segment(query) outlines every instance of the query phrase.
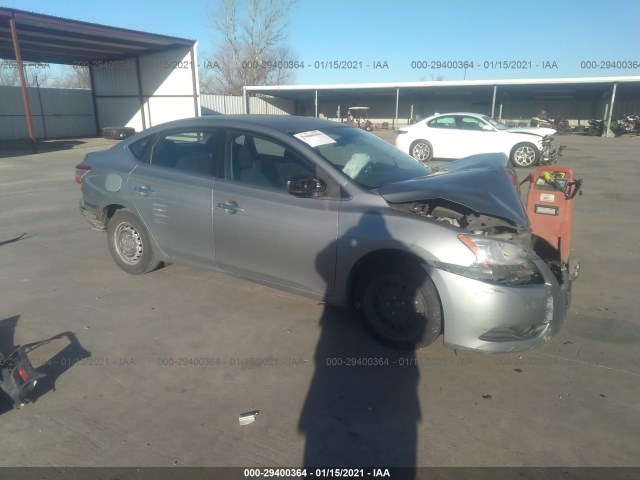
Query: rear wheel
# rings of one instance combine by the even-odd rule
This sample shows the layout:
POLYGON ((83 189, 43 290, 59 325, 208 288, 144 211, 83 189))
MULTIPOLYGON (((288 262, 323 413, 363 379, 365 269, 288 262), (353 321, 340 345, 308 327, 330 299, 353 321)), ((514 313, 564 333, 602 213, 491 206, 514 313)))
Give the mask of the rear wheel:
POLYGON ((410 155, 421 162, 425 162, 430 161, 433 157, 433 148, 429 141, 423 140, 417 140, 411 144, 409 151, 410 155))
POLYGON ((526 142, 522 142, 515 145, 512 150, 511 155, 511 162, 518 167, 529 167, 538 164, 540 157, 540 152, 534 144, 526 142))
POLYGON ((109 222, 107 230, 108 245, 112 256, 119 267, 128 273, 136 275, 150 272, 158 267, 160 263, 155 257, 153 253, 147 232, 141 222, 132 214, 128 211, 124 210, 118 210, 109 222))
POLYGON ((406 349, 429 345, 440 335, 442 328, 441 304, 434 284, 425 271, 417 265, 407 262, 390 262, 379 264, 367 269, 360 276, 357 289, 357 297, 368 326, 375 335, 384 342, 400 348, 406 349))

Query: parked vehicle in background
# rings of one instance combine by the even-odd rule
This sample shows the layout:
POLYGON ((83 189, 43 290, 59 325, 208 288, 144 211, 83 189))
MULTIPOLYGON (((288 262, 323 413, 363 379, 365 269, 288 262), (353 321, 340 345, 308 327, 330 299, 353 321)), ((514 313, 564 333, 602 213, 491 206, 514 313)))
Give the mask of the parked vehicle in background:
POLYGON ((479 155, 447 165, 436 172, 381 139, 343 124, 308 117, 256 115, 220 115, 181 120, 150 128, 104 151, 88 154, 76 168, 76 181, 81 184, 80 210, 94 228, 106 232, 108 247, 118 267, 131 274, 149 273, 163 262, 180 263, 222 271, 345 307, 353 306, 361 312, 372 332, 384 341, 404 348, 430 344, 443 332, 445 344, 492 352, 510 352, 543 346, 559 331, 566 317, 570 280, 558 267, 553 247, 532 233, 519 193, 517 178, 505 155, 499 153, 479 155))
POLYGON ((530 124, 531 127, 540 127, 551 128, 555 130, 560 135, 568 134, 572 132, 573 128, 566 119, 558 117, 554 118, 549 118, 548 113, 544 110, 540 110, 537 115, 531 119, 530 124))
POLYGON ((602 136, 604 132, 604 120, 589 119, 587 128, 585 130, 585 134, 593 136, 602 136))
POLYGON ((460 112, 433 115, 415 124, 400 128, 395 142, 396 147, 424 163, 434 158, 458 159, 471 155, 483 153, 504 153, 516 167, 526 167, 554 162, 561 153, 560 149, 553 148, 551 136, 543 143, 544 136, 555 134, 555 129, 529 127, 511 128, 484 115, 460 112))
POLYGON ((374 125, 369 119, 369 111, 370 107, 364 106, 356 106, 354 107, 349 107, 348 112, 348 118, 345 123, 362 129, 370 132, 374 130, 374 125))
POLYGON ((618 136, 630 133, 634 133, 638 134, 640 131, 640 115, 635 114, 631 115, 624 114, 617 122, 617 127, 614 133, 618 136))

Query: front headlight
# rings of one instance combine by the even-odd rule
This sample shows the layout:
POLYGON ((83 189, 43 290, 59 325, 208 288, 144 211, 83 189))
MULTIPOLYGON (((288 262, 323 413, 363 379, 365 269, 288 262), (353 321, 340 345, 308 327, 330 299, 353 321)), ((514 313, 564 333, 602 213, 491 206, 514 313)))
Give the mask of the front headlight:
POLYGON ((540 284, 544 283, 543 276, 532 260, 537 256, 530 248, 520 244, 512 243, 481 236, 461 234, 457 237, 464 245, 472 251, 476 258, 475 262, 468 266, 463 266, 440 262, 434 262, 434 266, 450 272, 488 283, 500 285, 519 285, 540 284))

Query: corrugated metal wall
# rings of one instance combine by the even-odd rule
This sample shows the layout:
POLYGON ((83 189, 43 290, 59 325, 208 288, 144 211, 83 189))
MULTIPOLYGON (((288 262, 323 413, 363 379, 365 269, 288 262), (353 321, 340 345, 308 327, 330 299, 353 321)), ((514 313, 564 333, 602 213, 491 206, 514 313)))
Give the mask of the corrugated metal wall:
MULTIPOLYGON (((33 119, 34 133, 37 138, 54 138, 92 136, 96 135, 95 120, 91 91, 86 89, 61 89, 28 87, 27 90, 33 119)), ((0 86, 0 140, 28 139, 28 132, 20 87, 6 86, 0 86)))
MULTIPOLYGON (((244 113, 243 96, 213 95, 215 94, 203 94, 200 96, 201 104, 201 115, 226 114, 240 114, 244 113)), ((282 115, 295 114, 295 103, 293 100, 273 97, 250 97, 249 102, 250 114, 261 114, 282 115)))
POLYGON ((243 102, 243 97, 241 96, 218 95, 210 94, 201 94, 200 98, 201 104, 201 115, 228 114, 240 114, 244 113, 243 102))
POLYGON ((199 112, 199 99, 196 91, 194 104, 193 73, 197 68, 197 56, 192 63, 190 48, 181 47, 176 49, 145 55, 139 57, 140 80, 138 78, 134 59, 114 63, 113 68, 93 68, 92 70, 98 115, 99 128, 118 126, 128 126, 140 132, 145 128, 172 120, 196 116, 199 112))

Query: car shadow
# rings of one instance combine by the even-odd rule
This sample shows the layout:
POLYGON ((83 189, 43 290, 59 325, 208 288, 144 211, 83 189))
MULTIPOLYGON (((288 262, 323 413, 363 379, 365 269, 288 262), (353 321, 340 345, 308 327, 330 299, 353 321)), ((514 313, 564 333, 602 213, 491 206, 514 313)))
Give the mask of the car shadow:
MULTIPOLYGON (((373 337, 353 310, 326 305, 320 319, 321 333, 314 356, 314 373, 297 426, 306 436, 303 462, 306 468, 383 468, 404 467, 394 478, 414 478, 417 455, 417 424, 422 420, 418 396, 419 374, 413 351, 400 351, 384 345, 373 337)), ((348 249, 356 244, 369 229, 374 228, 380 238, 391 237, 380 214, 376 212, 364 212, 357 224, 318 255, 316 262, 317 270, 326 272, 327 268, 319 268, 320 264, 335 259, 335 254, 349 256, 348 249)), ((327 285, 332 285, 332 279, 327 279, 327 285)))

